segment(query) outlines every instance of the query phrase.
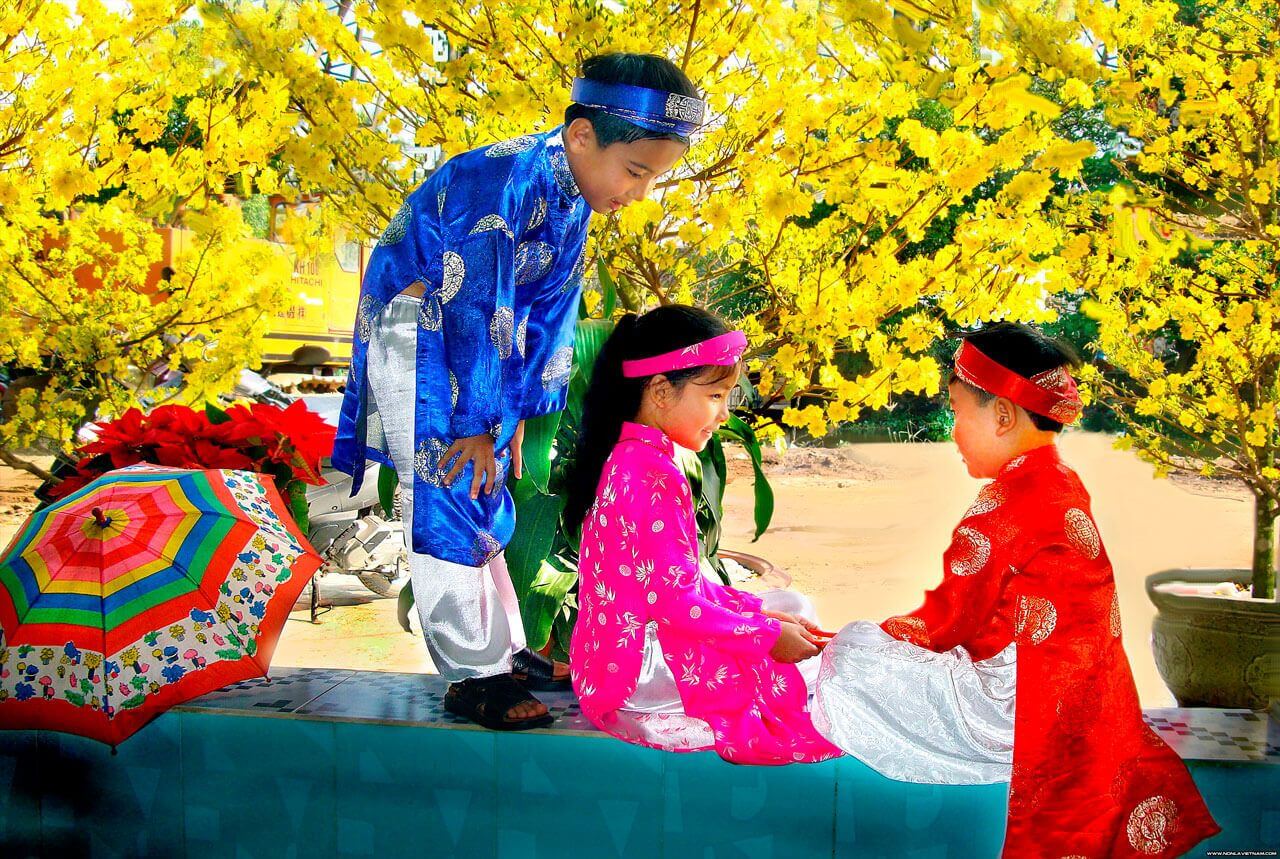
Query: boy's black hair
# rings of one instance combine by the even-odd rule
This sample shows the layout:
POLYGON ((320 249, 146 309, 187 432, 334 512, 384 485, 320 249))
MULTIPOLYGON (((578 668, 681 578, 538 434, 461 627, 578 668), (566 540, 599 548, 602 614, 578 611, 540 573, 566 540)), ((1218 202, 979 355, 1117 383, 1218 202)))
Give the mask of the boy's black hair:
MULTIPOLYGON (((626 84, 674 93, 693 98, 700 98, 698 90, 682 70, 665 58, 653 54, 611 53, 591 57, 583 62, 580 77, 601 82, 626 84)), ((575 118, 586 118, 593 126, 598 144, 603 148, 618 142, 628 143, 646 139, 669 139, 689 145, 689 138, 674 133, 649 130, 597 109, 573 103, 565 110, 564 123, 567 127, 575 118)))
MULTIPOLYGON (((1049 337, 1034 327, 1014 322, 996 322, 962 337, 993 361, 1027 379, 1054 368, 1065 366, 1072 368, 1080 367, 1081 359, 1072 347, 1049 337)), ((1034 425, 1042 431, 1062 432, 1064 425, 1047 417, 1027 411, 1034 425)), ((980 404, 986 405, 997 396, 959 379, 953 370, 949 383, 959 383, 977 395, 980 404)))

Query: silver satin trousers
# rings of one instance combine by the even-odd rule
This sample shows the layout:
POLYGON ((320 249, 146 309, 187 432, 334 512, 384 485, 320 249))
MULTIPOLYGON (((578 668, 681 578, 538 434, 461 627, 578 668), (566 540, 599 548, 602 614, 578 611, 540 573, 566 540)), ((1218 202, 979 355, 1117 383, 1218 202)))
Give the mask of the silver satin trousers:
POLYGON ((374 400, 383 425, 389 454, 396 467, 402 494, 402 511, 414 599, 428 650, 438 673, 450 682, 511 672, 511 655, 526 645, 518 603, 502 554, 480 568, 466 566, 412 551, 414 430, 416 395, 416 339, 420 298, 400 294, 387 304, 373 327, 367 353, 367 371, 370 397, 374 400))

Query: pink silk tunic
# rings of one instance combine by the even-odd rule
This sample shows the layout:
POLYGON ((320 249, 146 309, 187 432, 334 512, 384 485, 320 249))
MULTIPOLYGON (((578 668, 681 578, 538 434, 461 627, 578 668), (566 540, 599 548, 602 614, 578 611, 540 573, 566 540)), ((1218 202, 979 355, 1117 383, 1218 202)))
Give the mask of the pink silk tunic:
POLYGON ((579 614, 570 649, 573 684, 585 715, 602 730, 630 742, 677 752, 713 748, 722 757, 734 763, 769 764, 821 761, 841 754, 815 731, 808 710, 808 690, 796 666, 775 661, 769 654, 780 633, 779 621, 763 616, 761 598, 708 580, 699 569, 694 508, 690 487, 675 458, 674 444, 659 428, 624 422, 619 441, 604 466, 595 501, 584 520, 580 559, 579 614), (636 719, 663 720, 666 714, 630 714, 624 706, 637 687, 650 623, 676 683, 685 715, 706 722, 714 742, 662 741, 662 730, 635 730, 636 719))

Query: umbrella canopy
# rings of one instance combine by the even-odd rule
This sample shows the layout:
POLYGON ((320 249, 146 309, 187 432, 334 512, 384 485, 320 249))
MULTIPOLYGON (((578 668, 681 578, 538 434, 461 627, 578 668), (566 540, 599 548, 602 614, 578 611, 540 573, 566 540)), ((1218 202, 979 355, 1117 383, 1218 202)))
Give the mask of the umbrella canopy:
POLYGON ((0 728, 33 728, 68 731, 116 745, 167 708, 233 682, 265 674, 279 633, 301 590, 321 564, 270 481, 252 472, 134 466, 108 473, 51 506, 35 512, 0 559, 0 728))

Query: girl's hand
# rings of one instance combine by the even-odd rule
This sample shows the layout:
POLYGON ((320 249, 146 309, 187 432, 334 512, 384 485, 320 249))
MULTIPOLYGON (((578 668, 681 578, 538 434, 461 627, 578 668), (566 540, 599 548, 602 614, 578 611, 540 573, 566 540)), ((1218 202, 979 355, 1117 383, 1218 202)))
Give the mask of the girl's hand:
POLYGON ((493 437, 487 433, 456 440, 444 454, 441 461, 446 463, 456 455, 457 460, 444 478, 444 484, 450 487, 458 475, 462 472, 468 462, 475 462, 470 496, 473 501, 478 498, 480 487, 484 485, 486 494, 492 494, 496 472, 496 463, 493 437))
POLYGON ((521 420, 518 424, 510 444, 510 448, 512 460, 512 472, 517 480, 521 479, 523 470, 522 448, 525 430, 525 421, 521 420))
POLYGON ((808 634, 808 639, 819 646, 826 644, 828 640, 836 638, 835 632, 828 632, 806 617, 801 617, 797 614, 789 614, 785 612, 762 612, 767 616, 786 623, 798 623, 808 634))
POLYGON ((820 652, 820 648, 808 637, 803 627, 796 623, 783 621, 781 625, 782 629, 778 639, 769 653, 776 661, 786 663, 797 663, 814 656, 820 652))

